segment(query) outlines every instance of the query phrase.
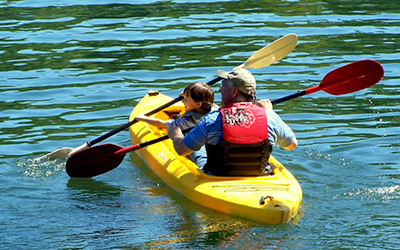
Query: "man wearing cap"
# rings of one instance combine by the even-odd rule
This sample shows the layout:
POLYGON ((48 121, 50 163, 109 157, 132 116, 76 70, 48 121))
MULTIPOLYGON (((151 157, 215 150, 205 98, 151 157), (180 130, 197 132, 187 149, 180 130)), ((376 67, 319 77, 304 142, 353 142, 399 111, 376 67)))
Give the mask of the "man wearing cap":
POLYGON ((218 70, 217 75, 223 79, 220 89, 222 102, 222 108, 211 112, 204 116, 194 128, 184 137, 179 127, 168 129, 168 135, 173 140, 174 148, 179 155, 187 155, 200 149, 202 145, 206 145, 207 157, 207 162, 203 170, 207 173, 219 176, 252 176, 272 174, 268 161, 272 149, 272 145, 277 144, 288 150, 294 149, 297 145, 297 140, 293 132, 272 109, 272 104, 268 99, 259 101, 255 105, 256 95, 256 81, 250 72, 240 67, 229 72, 218 70))

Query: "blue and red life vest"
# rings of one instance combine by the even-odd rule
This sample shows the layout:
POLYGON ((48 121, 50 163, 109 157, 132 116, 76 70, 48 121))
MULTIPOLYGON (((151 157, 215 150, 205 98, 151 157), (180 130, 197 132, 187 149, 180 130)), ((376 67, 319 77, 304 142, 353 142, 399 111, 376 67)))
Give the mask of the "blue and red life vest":
POLYGON ((265 171, 268 166, 268 160, 272 150, 272 146, 268 139, 268 133, 267 118, 265 109, 250 103, 235 103, 229 106, 220 109, 222 117, 222 140, 216 145, 212 145, 206 144, 208 160, 204 170, 214 175, 225 176, 230 176, 235 175, 246 176, 263 175, 267 174, 265 171))

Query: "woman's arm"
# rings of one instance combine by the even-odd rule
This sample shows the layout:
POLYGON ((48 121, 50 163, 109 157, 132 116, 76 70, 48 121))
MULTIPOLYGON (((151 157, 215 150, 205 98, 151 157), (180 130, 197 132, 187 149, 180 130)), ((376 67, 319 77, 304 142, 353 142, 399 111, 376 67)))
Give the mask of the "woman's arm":
POLYGON ((164 121, 160 119, 148 117, 141 114, 138 114, 134 119, 138 121, 143 121, 149 124, 157 127, 158 128, 163 129, 161 128, 166 128, 166 121, 164 121))

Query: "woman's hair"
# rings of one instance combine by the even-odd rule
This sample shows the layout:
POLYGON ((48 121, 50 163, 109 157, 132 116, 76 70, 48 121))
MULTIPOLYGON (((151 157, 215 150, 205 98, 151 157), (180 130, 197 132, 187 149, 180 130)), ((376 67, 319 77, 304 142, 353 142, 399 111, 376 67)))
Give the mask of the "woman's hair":
POLYGON ((188 85, 187 85, 183 91, 183 95, 189 96, 196 102, 202 102, 202 106, 200 108, 207 111, 208 112, 210 111, 214 101, 214 93, 211 87, 208 85, 204 83, 200 82, 194 82, 188 85))

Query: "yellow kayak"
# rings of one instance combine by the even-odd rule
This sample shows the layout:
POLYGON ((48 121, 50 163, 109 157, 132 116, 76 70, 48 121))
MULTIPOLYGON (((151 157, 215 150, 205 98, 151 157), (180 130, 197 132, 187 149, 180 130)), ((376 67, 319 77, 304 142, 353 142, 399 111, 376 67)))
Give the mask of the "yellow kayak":
MULTIPOLYGON (((270 163, 274 170, 274 175, 253 177, 223 177, 211 176, 202 172, 187 156, 178 156, 173 147, 172 141, 168 139, 142 149, 135 151, 153 171, 168 185, 173 189, 194 202, 217 211, 230 215, 252 220, 260 223, 273 224, 286 223, 298 213, 302 199, 302 190, 297 180, 283 165, 272 156, 270 158, 270 163)), ((144 122, 138 122, 130 127, 130 135, 133 144, 138 144, 158 138, 167 134, 165 130, 161 130, 144 122)), ((129 117, 130 122, 138 114, 144 114, 172 100, 173 99, 156 91, 150 91, 136 106, 129 117)), ((183 114, 185 110, 181 101, 151 116, 165 120, 170 119, 171 115, 179 113, 183 114)))

